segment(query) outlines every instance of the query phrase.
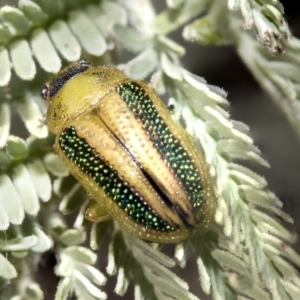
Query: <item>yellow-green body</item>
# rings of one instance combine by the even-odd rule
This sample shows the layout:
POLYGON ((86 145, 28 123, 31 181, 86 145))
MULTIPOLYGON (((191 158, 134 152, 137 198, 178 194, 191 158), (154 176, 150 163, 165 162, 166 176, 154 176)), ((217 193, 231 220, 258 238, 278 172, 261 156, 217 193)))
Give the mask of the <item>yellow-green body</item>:
POLYGON ((72 65, 47 86, 43 93, 50 101, 46 119, 49 130, 56 135, 55 151, 62 159, 70 171, 85 188, 94 201, 85 216, 92 221, 102 221, 111 217, 119 223, 120 227, 132 235, 151 242, 164 243, 177 242, 186 238, 196 229, 207 229, 215 209, 215 198, 210 178, 204 157, 180 124, 173 120, 168 109, 154 90, 144 82, 129 79, 120 71, 113 67, 90 67, 83 61, 72 65), (193 184, 198 181, 201 186, 201 197, 193 202, 187 188, 187 184, 179 176, 185 167, 190 168, 194 178, 190 179, 193 184), (108 195, 99 182, 101 177, 102 182, 107 182, 97 173, 98 161, 109 169, 113 181, 107 183, 107 188, 115 199, 108 195), (172 153, 174 145, 180 145, 180 153, 184 153, 188 164, 178 167, 179 156, 172 153), (132 203, 122 194, 118 194, 117 184, 112 186, 117 181, 121 191, 131 192, 132 203), (150 221, 136 221, 146 219, 141 214, 141 204, 149 213, 150 221), (87 66, 74 76, 63 75, 79 68, 83 63, 87 66), (150 103, 153 114, 141 111, 144 103, 150 103), (85 156, 78 147, 78 141, 89 147, 85 156), (160 136, 160 132, 168 134, 174 142, 169 145, 168 138, 160 136), (156 122, 163 125, 154 132, 152 124, 156 122), (131 102, 138 107, 129 109, 131 102), (93 161, 90 167, 85 161, 93 161), (174 165, 169 161, 169 157, 174 160, 174 165), (138 100, 139 95, 144 98, 138 100), (161 220, 157 224, 156 219, 161 220))

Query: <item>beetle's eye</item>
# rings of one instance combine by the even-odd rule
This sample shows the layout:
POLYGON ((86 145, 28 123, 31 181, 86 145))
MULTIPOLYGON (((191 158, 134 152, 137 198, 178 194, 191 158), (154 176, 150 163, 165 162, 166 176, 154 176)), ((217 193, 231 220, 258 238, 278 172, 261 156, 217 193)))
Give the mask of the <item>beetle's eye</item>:
POLYGON ((175 108, 176 107, 172 104, 171 104, 167 106, 169 110, 169 111, 173 111, 175 108))
POLYGON ((44 100, 45 99, 46 100, 49 95, 49 86, 47 83, 43 88, 41 92, 41 94, 44 100))

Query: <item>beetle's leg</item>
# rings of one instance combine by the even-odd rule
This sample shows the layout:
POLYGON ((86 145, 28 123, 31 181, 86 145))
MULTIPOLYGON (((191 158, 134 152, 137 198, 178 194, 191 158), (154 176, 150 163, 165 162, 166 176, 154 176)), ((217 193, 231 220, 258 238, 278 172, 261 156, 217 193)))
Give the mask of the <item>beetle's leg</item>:
POLYGON ((96 201, 92 199, 92 201, 85 213, 85 218, 90 221, 93 222, 102 222, 107 220, 111 218, 108 214, 96 201))

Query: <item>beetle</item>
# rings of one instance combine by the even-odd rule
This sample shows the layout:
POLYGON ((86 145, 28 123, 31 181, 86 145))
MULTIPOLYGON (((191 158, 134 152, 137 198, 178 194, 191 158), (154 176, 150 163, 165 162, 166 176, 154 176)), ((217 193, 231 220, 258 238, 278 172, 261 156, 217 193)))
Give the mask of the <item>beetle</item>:
POLYGON ((56 135, 54 150, 67 166, 70 172, 84 187, 93 201, 86 212, 86 218, 93 222, 103 221, 112 218, 129 234, 150 242, 165 243, 173 243, 185 239, 195 230, 207 230, 215 209, 215 197, 204 155, 196 146, 192 139, 178 122, 172 119, 170 111, 157 94, 146 82, 127 78, 120 70, 111 66, 92 67, 87 61, 83 60, 72 64, 61 72, 42 89, 42 97, 50 101, 46 117, 46 123, 50 131, 56 135))

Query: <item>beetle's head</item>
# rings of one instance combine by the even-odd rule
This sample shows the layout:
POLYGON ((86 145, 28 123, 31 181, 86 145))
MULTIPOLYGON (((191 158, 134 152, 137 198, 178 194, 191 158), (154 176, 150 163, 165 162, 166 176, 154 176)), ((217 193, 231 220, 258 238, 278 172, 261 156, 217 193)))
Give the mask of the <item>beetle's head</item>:
POLYGON ((67 122, 73 120, 88 110, 90 110, 99 103, 99 101, 113 90, 116 84, 126 79, 125 75, 115 67, 105 66, 94 67, 90 65, 90 63, 84 60, 72 64, 58 73, 58 75, 52 80, 46 84, 42 90, 42 97, 50 102, 46 116, 46 123, 50 131, 56 134, 60 132, 67 122))

